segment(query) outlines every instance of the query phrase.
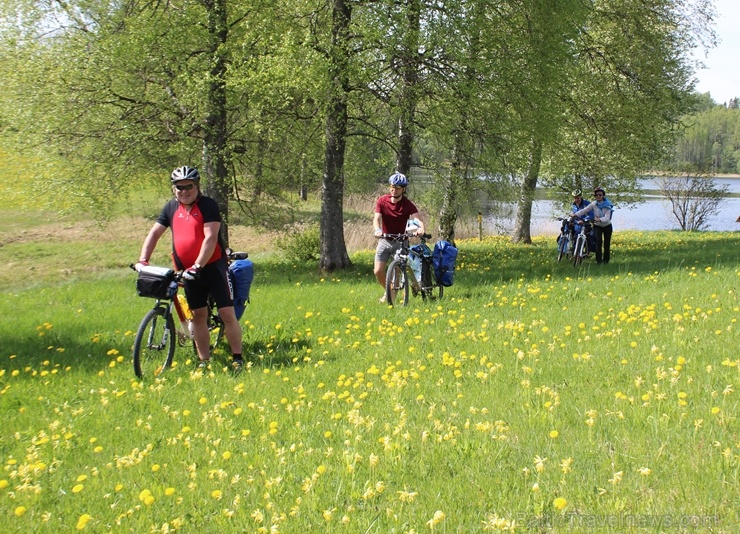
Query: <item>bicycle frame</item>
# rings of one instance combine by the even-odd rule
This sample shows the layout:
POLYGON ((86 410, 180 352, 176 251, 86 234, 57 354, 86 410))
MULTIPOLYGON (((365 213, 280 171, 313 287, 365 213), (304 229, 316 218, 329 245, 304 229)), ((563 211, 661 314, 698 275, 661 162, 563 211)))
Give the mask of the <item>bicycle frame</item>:
MULTIPOLYGON (((389 305, 393 305, 397 294, 401 293, 401 305, 406 305, 409 300, 409 287, 414 295, 421 293, 423 299, 430 299, 435 298, 435 292, 439 292, 439 299, 443 294, 443 287, 436 282, 430 258, 425 258, 423 252, 415 251, 409 244, 410 234, 384 234, 378 237, 389 239, 394 239, 400 241, 401 245, 388 265, 386 275, 386 301, 389 305), (418 260, 420 268, 418 276, 411 267, 412 260, 418 260)), ((426 240, 432 237, 429 233, 419 236, 421 246, 426 248, 426 240)))
POLYGON ((592 224, 588 221, 577 221, 581 225, 581 229, 576 238, 573 250, 573 257, 574 267, 576 267, 589 255, 588 240, 588 234, 591 230, 592 224))

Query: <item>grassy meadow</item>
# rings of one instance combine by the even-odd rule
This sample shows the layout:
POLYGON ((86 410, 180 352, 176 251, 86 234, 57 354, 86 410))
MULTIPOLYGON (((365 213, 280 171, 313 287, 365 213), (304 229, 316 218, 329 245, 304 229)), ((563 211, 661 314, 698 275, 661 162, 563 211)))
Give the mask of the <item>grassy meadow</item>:
MULTIPOLYGON (((610 265, 556 263, 555 236, 536 238, 534 245, 513 245, 502 237, 461 241, 455 283, 438 303, 414 299, 407 308, 389 308, 377 302, 383 290, 373 281, 371 250, 352 252, 353 270, 323 276, 314 266, 284 262, 255 236, 235 234, 234 247, 251 251, 256 275, 243 324, 247 369, 235 376, 225 368, 226 356, 218 357, 205 373, 195 370, 191 349, 178 348, 175 367, 155 379, 135 380, 130 357, 134 331, 153 301, 136 297, 131 263, 150 224, 144 217, 127 219, 102 228, 45 214, 3 214, 6 223, 0 231, 0 520, 4 532, 254 532, 258 533, 677 532, 737 532, 740 528, 740 324, 740 233, 615 232, 610 265)), ((166 265, 166 240, 153 260, 166 265)))

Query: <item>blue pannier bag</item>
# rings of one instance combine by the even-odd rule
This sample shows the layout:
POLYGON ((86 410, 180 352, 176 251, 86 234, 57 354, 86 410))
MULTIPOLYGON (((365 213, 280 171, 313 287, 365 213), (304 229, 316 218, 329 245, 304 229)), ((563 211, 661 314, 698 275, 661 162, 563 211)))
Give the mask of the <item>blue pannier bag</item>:
POLYGON ((432 257, 435 276, 438 283, 443 286, 448 287, 453 285, 453 278, 458 251, 449 241, 440 240, 435 244, 432 257))
POLYGON ((241 318, 246 308, 246 304, 250 301, 249 294, 254 275, 254 271, 253 262, 248 259, 234 260, 229 267, 231 275, 234 293, 234 303, 235 313, 238 320, 241 318))

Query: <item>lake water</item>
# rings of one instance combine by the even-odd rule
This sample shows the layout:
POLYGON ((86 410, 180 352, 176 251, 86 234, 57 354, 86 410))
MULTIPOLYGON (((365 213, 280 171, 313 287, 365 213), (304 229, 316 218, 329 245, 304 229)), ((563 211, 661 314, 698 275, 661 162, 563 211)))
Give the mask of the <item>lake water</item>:
MULTIPOLYGON (((657 195, 645 195, 645 200, 639 204, 625 205, 616 204, 613 216, 613 226, 615 231, 624 230, 674 230, 679 229, 678 223, 671 213, 670 202, 657 195)), ((561 206, 550 200, 536 200, 533 205, 533 211, 531 225, 531 235, 554 235, 559 232, 560 224, 555 218, 564 215, 561 206)), ((710 217, 706 231, 740 231, 740 222, 736 222, 740 214, 740 197, 734 196, 725 199, 718 214, 710 217)), ((484 217, 484 229, 492 233, 510 232, 513 227, 513 217, 502 218, 484 217)), ((727 184, 732 195, 740 195, 740 178, 715 178, 718 185, 727 184)), ((642 181, 643 189, 658 189, 653 180, 647 179, 642 181)))

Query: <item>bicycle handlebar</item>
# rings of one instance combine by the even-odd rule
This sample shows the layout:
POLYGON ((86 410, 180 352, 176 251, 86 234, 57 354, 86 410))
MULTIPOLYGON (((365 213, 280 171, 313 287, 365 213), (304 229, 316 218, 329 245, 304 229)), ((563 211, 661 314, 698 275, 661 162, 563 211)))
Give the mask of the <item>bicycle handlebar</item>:
MULTIPOLYGON (((226 252, 227 259, 232 261, 237 260, 242 260, 248 258, 248 252, 235 252, 227 248, 225 252, 226 252)), ((136 270, 136 264, 132 263, 128 265, 132 270, 136 270)), ((180 276, 182 272, 177 272, 175 276, 180 276)))
POLYGON ((556 217, 555 219, 562 222, 570 222, 579 224, 583 224, 588 223, 593 224, 593 221, 589 220, 574 218, 572 218, 568 216, 569 217, 556 217))
POLYGON ((431 239, 432 235, 427 233, 420 235, 409 233, 391 234, 383 233, 375 236, 378 239, 382 239, 382 238, 395 240, 399 240, 408 237, 416 237, 426 239, 431 239))

